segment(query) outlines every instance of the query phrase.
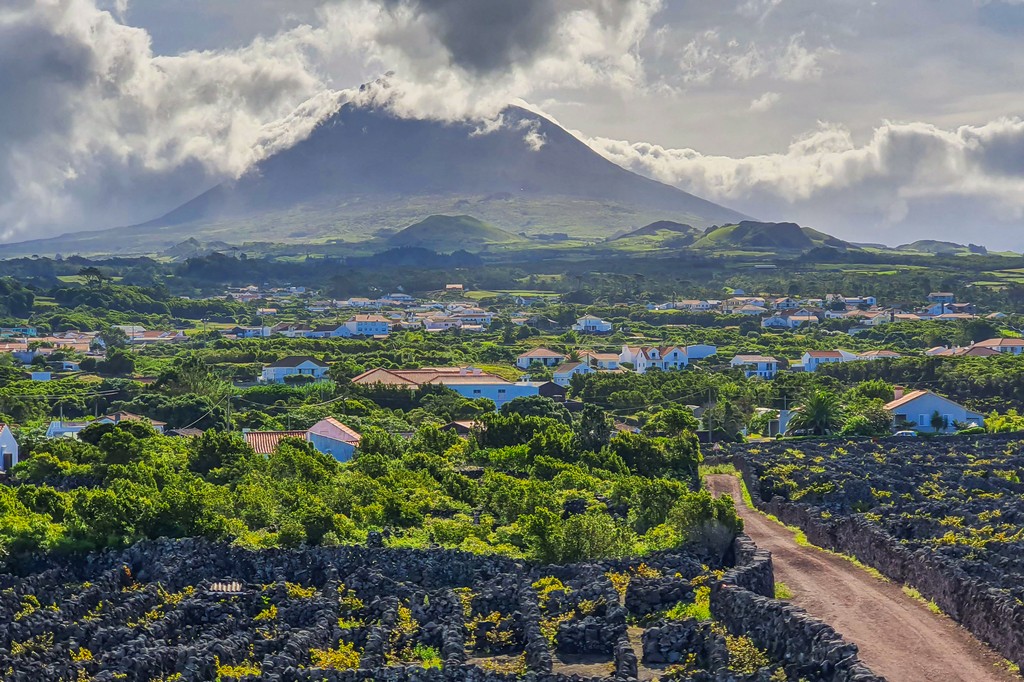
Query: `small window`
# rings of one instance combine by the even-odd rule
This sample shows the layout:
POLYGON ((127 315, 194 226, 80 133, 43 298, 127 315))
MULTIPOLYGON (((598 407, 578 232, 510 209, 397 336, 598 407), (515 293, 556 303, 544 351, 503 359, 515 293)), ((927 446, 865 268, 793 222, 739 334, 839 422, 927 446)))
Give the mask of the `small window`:
POLYGON ((481 394, 481 389, 474 389, 473 392, 474 396, 475 395, 481 394))

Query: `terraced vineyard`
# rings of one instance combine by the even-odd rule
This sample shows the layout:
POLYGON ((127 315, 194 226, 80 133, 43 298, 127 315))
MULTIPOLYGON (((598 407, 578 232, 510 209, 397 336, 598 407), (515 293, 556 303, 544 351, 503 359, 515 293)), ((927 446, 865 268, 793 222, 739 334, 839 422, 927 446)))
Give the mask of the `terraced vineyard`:
POLYGON ((891 439, 878 442, 781 442, 738 449, 757 505, 804 529, 813 543, 852 554, 894 579, 919 588, 921 593, 1013 661, 1024 662, 1024 484, 1020 479, 1024 466, 1024 441, 1001 437, 963 437, 929 441, 891 439))
MULTIPOLYGON (((535 568, 511 560, 445 551, 378 550, 356 547, 254 552, 198 541, 156 541, 62 565, 51 564, 25 577, 4 576, 0 601, 0 669, 10 682, 109 680, 156 682, 212 680, 463 680, 512 681, 532 672, 536 680, 718 679, 716 673, 738 680, 834 679, 820 674, 836 667, 825 658, 857 664, 850 647, 836 637, 822 639, 830 648, 817 656, 793 656, 785 671, 778 661, 802 643, 779 638, 776 617, 807 627, 793 607, 722 582, 723 567, 687 553, 656 555, 643 564, 628 561, 535 568), (748 621, 752 633, 775 652, 770 655, 736 627, 740 620, 748 621)), ((756 578, 734 578, 734 582, 759 582, 762 591, 773 589, 769 562, 751 562, 756 578)))

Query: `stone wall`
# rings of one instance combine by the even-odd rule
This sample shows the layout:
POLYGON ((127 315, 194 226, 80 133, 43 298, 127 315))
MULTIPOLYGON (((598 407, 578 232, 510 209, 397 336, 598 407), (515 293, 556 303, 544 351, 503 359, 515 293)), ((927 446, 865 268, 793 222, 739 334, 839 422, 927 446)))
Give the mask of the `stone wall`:
POLYGON ((859 516, 836 516, 826 519, 821 517, 821 510, 804 504, 787 502, 779 498, 768 501, 761 499, 759 481, 744 458, 738 454, 733 461, 742 475, 755 505, 789 525, 800 527, 812 544, 852 556, 897 582, 913 586, 925 597, 934 601, 941 610, 1015 664, 1024 667, 1024 606, 982 582, 967 575, 960 566, 926 550, 913 551, 877 526, 859 516))
POLYGON ((770 553, 757 548, 748 536, 741 534, 734 543, 736 567, 728 571, 711 590, 711 609, 713 616, 733 634, 745 634, 774 659, 784 661, 787 674, 792 678, 806 677, 831 682, 884 682, 884 678, 877 676, 858 659, 856 645, 847 642, 830 626, 797 607, 774 599, 774 578, 770 553))

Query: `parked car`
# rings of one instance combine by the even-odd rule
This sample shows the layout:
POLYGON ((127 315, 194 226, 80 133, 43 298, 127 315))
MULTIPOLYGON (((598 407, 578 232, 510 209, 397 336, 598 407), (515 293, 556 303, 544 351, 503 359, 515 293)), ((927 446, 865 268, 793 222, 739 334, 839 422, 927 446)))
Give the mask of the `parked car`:
POLYGON ((899 437, 918 437, 918 432, 911 430, 903 430, 895 432, 894 436, 899 437))

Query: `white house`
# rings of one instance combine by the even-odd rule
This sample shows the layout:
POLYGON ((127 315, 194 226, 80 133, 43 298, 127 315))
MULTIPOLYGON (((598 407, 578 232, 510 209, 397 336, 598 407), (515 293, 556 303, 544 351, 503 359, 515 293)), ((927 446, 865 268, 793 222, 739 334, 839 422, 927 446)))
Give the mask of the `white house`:
POLYGON ((0 423, 0 470, 7 471, 19 462, 19 447, 11 429, 7 424, 0 423))
POLYGON ((803 354, 801 361, 805 371, 810 372, 814 372, 820 365, 848 362, 860 359, 858 355, 842 350, 834 350, 816 351, 808 351, 803 354))
POLYGON ((761 321, 761 327, 767 329, 790 329, 792 325, 789 318, 777 313, 765 318, 761 321))
POLYGON ((903 387, 896 387, 894 400, 885 405, 885 409, 893 414, 895 429, 904 424, 912 424, 915 430, 927 432, 948 433, 958 430, 956 424, 984 426, 984 417, 979 413, 973 412, 953 401, 927 390, 917 390, 905 393, 903 387), (936 413, 942 422, 937 428, 933 423, 936 413))
POLYGON ((598 370, 616 370, 620 368, 620 355, 613 353, 600 353, 589 350, 580 353, 580 359, 598 370))
POLYGON ((731 367, 738 367, 742 368, 747 378, 758 377, 765 379, 772 379, 777 375, 779 362, 776 358, 769 356, 740 354, 734 357, 730 363, 731 367))
POLYGON ((951 292, 932 292, 928 294, 927 300, 932 303, 941 303, 950 304, 955 303, 955 295, 951 292))
POLYGON ((272 332, 272 328, 269 326, 257 326, 255 327, 236 327, 230 330, 229 332, 239 339, 248 338, 266 338, 271 336, 272 332))
POLYGON ((778 310, 795 309, 801 307, 798 301, 790 297, 783 297, 773 300, 771 304, 773 309, 778 310))
POLYGON ((557 367, 553 372, 553 381, 560 386, 567 387, 570 383, 573 376, 577 374, 585 375, 594 373, 597 371, 584 362, 568 362, 557 367))
POLYGON ((583 333, 608 333, 612 331, 613 327, 611 323, 591 315, 586 315, 577 319, 576 324, 572 326, 572 330, 583 333))
POLYGON ((442 367, 410 370, 390 370, 379 368, 369 370, 351 379, 353 384, 369 386, 376 385, 401 387, 412 390, 427 384, 444 385, 466 398, 473 399, 486 398, 492 400, 499 409, 504 403, 519 397, 539 395, 541 387, 548 382, 509 382, 497 376, 472 367, 442 367))
POLYGON ((560 353, 544 348, 537 348, 522 354, 517 357, 516 362, 516 367, 524 370, 529 368, 533 363, 539 363, 547 367, 553 367, 557 366, 566 360, 565 354, 560 353))
POLYGON ((477 325, 485 327, 490 326, 494 317, 493 313, 485 311, 480 311, 469 310, 462 312, 458 312, 452 316, 464 325, 477 325))
POLYGON ((631 363, 635 372, 642 374, 650 369, 669 370, 685 368, 689 363, 689 357, 685 349, 677 346, 672 346, 660 348, 656 347, 633 347, 624 345, 619 356, 620 363, 631 363))
POLYGON ((349 318, 344 324, 337 328, 334 336, 348 337, 357 336, 385 336, 389 334, 390 330, 390 320, 380 315, 365 314, 358 314, 349 318))
POLYGON ((973 347, 986 348, 1002 353, 1017 355, 1024 353, 1024 339, 1018 338, 995 338, 975 343, 973 347))
POLYGON ((328 369, 328 365, 314 358, 306 356, 289 356, 263 367, 261 381, 268 383, 283 383, 288 376, 312 376, 316 381, 325 377, 328 369))

